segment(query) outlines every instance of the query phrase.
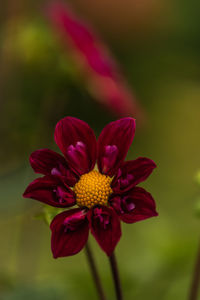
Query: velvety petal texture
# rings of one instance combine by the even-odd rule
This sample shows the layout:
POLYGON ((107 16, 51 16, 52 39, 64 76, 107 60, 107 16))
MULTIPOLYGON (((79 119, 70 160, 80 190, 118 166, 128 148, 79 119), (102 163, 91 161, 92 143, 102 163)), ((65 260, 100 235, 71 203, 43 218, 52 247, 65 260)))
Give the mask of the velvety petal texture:
POLYGON ((96 157, 97 151, 96 149, 97 145, 95 136, 93 131, 88 124, 81 120, 71 117, 65 117, 58 122, 56 126, 55 131, 54 137, 57 144, 64 155, 67 161, 69 166, 79 175, 86 173, 93 169, 96 161, 96 157))
POLYGON ((112 254, 116 246, 120 239, 121 235, 121 231, 120 222, 118 216, 115 211, 111 208, 105 206, 101 206, 99 207, 95 207, 88 212, 88 216, 89 224, 91 231, 91 232, 97 241, 104 252, 109 256, 112 254))
POLYGON ((124 118, 119 120, 109 123, 102 131, 99 137, 98 142, 98 167, 100 172, 109 176, 113 176, 117 170, 124 160, 126 156, 130 146, 133 140, 135 132, 135 120, 132 118, 124 118))
POLYGON ((51 150, 47 149, 42 149, 35 151, 31 154, 29 159, 31 165, 33 169, 36 173, 40 173, 46 175, 64 176, 65 180, 68 185, 72 186, 77 182, 78 178, 75 174, 68 166, 66 161, 64 157, 57 153, 51 150))
POLYGON ((140 157, 135 160, 124 162, 120 168, 118 169, 117 174, 114 179, 112 183, 112 188, 115 193, 124 193, 124 192, 129 190, 141 182, 142 182, 147 179, 147 178, 152 172, 156 166, 156 164, 151 160, 147 158, 141 157, 140 157))
POLYGON ((152 217, 157 216, 155 201, 154 200, 150 193, 149 193, 144 189, 140 187, 135 187, 134 189, 127 193, 123 195, 115 195, 110 201, 110 203, 115 210, 118 214, 121 220, 125 222, 126 223, 133 223, 152 217))
POLYGON ((45 177, 38 178, 31 182, 25 191, 23 195, 23 197, 27 198, 31 198, 42 202, 55 207, 69 207, 75 205, 75 196, 74 192, 57 177, 55 176, 43 176, 45 177))
POLYGON ((50 226, 52 232, 51 241, 51 246, 54 259, 55 258, 69 256, 73 255, 81 251, 87 241, 89 232, 88 222, 87 220, 85 211, 78 209, 71 209, 73 210, 66 211, 59 214, 54 218, 50 226))

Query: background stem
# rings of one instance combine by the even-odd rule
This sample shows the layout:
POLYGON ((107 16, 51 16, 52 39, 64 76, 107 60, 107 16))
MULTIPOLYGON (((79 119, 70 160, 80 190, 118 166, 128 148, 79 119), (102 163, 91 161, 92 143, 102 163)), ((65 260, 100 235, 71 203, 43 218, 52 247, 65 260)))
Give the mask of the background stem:
POLYGON ((189 300, 197 300, 198 295, 198 291, 200 283, 200 243, 199 241, 199 246, 197 251, 197 255, 196 262, 194 267, 194 271, 192 279, 191 287, 189 296, 189 300))
POLYGON ((92 276, 94 280, 99 297, 100 300, 106 300, 106 297, 105 297, 101 282, 99 275, 97 271, 96 265, 94 259, 91 249, 88 242, 87 243, 85 247, 87 257, 91 270, 92 276))
POLYGON ((117 300, 121 300, 123 299, 122 294, 121 286, 119 278, 118 267, 117 269, 117 264, 116 260, 115 255, 113 252, 112 254, 109 258, 112 272, 113 278, 114 283, 115 287, 116 296, 117 300))

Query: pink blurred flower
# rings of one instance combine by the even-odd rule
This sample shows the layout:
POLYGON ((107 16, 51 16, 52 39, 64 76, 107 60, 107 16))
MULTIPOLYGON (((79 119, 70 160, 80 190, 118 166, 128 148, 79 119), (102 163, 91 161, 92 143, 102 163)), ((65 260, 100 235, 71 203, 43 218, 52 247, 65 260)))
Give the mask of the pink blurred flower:
POLYGON ((54 27, 61 36, 65 43, 67 42, 71 47, 72 51, 79 63, 87 74, 90 81, 90 91, 94 94, 95 98, 111 111, 119 116, 132 116, 142 119, 142 111, 138 103, 123 78, 119 71, 113 58, 109 55, 107 50, 99 40, 97 36, 93 34, 91 30, 73 14, 69 7, 61 2, 53 2, 48 7, 48 15, 54 27))

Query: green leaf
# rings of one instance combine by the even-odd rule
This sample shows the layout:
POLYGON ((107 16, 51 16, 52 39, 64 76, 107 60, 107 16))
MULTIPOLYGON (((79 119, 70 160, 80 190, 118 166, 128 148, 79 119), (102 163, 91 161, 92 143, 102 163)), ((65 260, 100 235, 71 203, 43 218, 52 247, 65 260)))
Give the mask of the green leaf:
POLYGON ((37 219, 44 220, 47 225, 50 225, 51 222, 55 216, 63 211, 63 209, 54 207, 48 206, 45 205, 42 212, 36 215, 35 218, 37 219))

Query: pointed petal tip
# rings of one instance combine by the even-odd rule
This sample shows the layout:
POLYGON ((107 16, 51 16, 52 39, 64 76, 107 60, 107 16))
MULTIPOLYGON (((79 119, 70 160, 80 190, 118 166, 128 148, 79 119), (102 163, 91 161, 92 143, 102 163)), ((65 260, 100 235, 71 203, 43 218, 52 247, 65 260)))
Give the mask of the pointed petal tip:
POLYGON ((29 198, 29 196, 26 190, 25 190, 23 194, 22 195, 23 198, 29 198))
POLYGON ((134 124, 132 125, 136 125, 136 119, 132 117, 128 116, 130 117, 127 117, 121 118, 113 122, 128 122, 134 124))
POLYGON ((59 256, 56 254, 52 252, 52 255, 54 259, 57 259, 59 256))
POLYGON ((23 194, 22 193, 23 198, 27 198, 31 199, 31 185, 34 181, 30 183, 26 188, 23 194))
POLYGON ((156 210, 153 216, 155 217, 160 215, 159 214, 156 210))

